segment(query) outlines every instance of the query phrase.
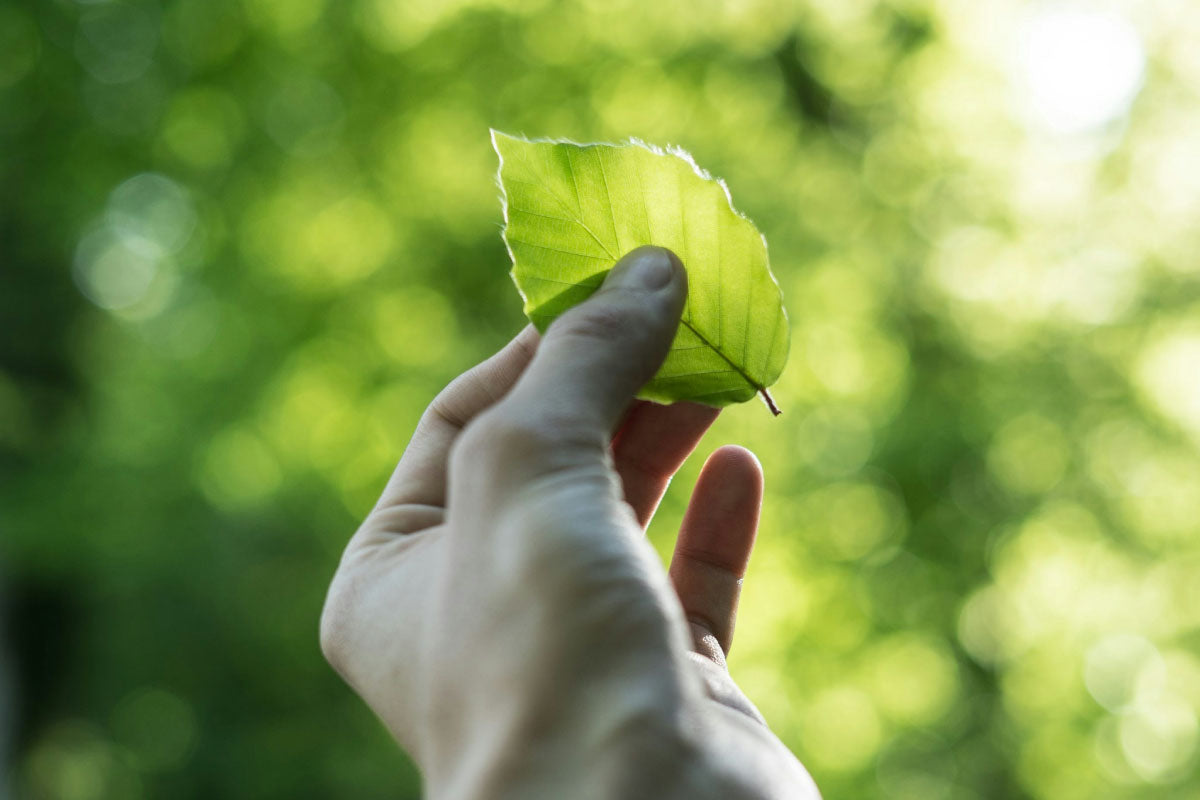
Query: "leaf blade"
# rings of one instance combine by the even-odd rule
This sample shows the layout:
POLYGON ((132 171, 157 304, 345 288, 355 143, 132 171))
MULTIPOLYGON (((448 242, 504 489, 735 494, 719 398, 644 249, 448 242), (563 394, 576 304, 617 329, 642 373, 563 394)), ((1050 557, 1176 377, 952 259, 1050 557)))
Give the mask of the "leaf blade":
POLYGON ((663 151, 633 140, 625 145, 587 144, 516 137, 492 130, 492 142, 501 162, 498 176, 505 216, 503 237, 513 261, 512 277, 523 299, 525 313, 542 331, 564 310, 591 295, 620 255, 649 243, 671 249, 680 256, 689 272, 689 293, 678 332, 661 370, 642 390, 639 396, 662 402, 689 400, 716 405, 747 401, 760 392, 774 413, 779 413, 766 390, 780 375, 787 358, 788 326, 780 288, 770 271, 765 240, 747 218, 734 209, 726 185, 700 170, 688 154, 678 150, 663 151))

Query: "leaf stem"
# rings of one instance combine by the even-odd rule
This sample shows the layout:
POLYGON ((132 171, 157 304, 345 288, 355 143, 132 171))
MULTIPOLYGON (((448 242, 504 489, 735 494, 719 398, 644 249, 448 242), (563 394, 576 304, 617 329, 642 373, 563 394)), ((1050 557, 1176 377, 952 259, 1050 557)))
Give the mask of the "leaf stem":
POLYGON ((766 388, 760 388, 759 393, 774 416, 778 416, 782 413, 775 403, 772 397, 766 388))

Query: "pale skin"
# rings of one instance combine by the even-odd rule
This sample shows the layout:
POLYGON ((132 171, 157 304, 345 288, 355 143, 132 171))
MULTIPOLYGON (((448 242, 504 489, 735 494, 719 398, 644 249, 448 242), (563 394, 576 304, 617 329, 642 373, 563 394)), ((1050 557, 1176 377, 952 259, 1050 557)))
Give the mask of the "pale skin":
POLYGON ((575 798, 818 798, 810 777, 733 682, 726 667, 742 580, 754 542, 764 481, 759 463, 749 451, 735 446, 720 447, 705 462, 683 521, 667 573, 643 536, 668 483, 719 412, 686 402, 665 407, 632 399, 665 358, 686 297, 686 272, 673 253, 648 246, 623 257, 595 296, 564 314, 542 337, 529 327, 497 354, 456 379, 430 404, 377 505, 352 537, 333 581, 321 622, 321 645, 328 659, 370 706, 420 767, 431 800, 575 798))

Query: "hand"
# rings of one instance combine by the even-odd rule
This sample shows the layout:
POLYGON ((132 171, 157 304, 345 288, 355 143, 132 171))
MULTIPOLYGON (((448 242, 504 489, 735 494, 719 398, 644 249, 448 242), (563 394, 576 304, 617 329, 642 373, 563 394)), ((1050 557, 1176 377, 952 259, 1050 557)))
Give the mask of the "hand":
POLYGON ((679 535, 668 579, 642 534, 671 478, 716 416, 716 410, 686 403, 667 407, 630 400, 665 359, 686 298, 686 274, 673 253, 641 247, 618 262, 597 294, 556 320, 542 340, 529 327, 496 355, 454 380, 427 409, 380 500, 351 540, 332 584, 321 623, 321 644, 328 659, 373 709, 423 770, 430 798, 769 798, 812 798, 818 795, 806 772, 770 731, 725 670, 740 585, 754 540, 762 491, 761 467, 748 451, 732 446, 715 451, 703 468, 679 535))

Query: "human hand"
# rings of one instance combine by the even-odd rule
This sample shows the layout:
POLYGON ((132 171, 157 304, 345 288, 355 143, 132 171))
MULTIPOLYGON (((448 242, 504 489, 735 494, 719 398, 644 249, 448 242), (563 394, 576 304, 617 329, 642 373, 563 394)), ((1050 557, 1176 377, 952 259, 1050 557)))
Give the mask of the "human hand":
POLYGON ((770 731, 730 678, 725 665, 741 582, 754 540, 762 489, 761 468, 748 450, 722 447, 706 462, 686 512, 668 577, 642 534, 671 478, 718 413, 690 403, 666 407, 630 400, 665 359, 686 298, 686 276, 676 257, 659 248, 639 248, 618 262, 597 295, 561 316, 542 339, 529 327, 498 354, 456 379, 430 404, 376 507, 351 540, 331 586, 321 624, 321 644, 328 659, 373 709, 423 770, 430 798, 646 797, 813 798, 818 794, 806 772, 770 731))

